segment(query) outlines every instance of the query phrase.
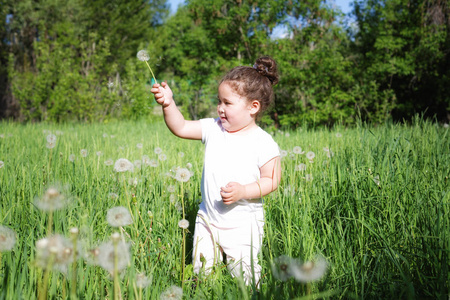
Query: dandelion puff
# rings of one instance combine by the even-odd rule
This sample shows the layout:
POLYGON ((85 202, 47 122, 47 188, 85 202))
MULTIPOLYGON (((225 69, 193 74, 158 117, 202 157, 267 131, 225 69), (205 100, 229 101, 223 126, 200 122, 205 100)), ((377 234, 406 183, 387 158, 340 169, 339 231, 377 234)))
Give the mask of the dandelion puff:
POLYGON ((97 151, 96 154, 98 157, 102 156, 103 155, 102 151, 97 151))
POLYGON ((149 156, 145 155, 143 155, 142 158, 142 163, 146 165, 149 165, 150 161, 150 160, 149 156))
POLYGON ((300 165, 295 166, 295 170, 298 171, 305 171, 307 167, 307 165, 303 163, 298 164, 300 165))
POLYGON ((143 144, 141 143, 139 143, 135 146, 139 149, 142 149, 143 148, 143 144))
POLYGON ((154 153, 158 155, 162 153, 162 149, 160 147, 156 147, 154 150, 154 153))
POLYGON ((160 295, 160 299, 163 300, 177 300, 182 299, 183 293, 183 292, 182 288, 174 285, 172 285, 165 291, 160 295))
POLYGON ((159 164, 157 160, 153 159, 149 161, 148 165, 151 167, 158 167, 159 164))
POLYGON ((181 158, 183 158, 185 155, 185 153, 183 152, 178 152, 178 156, 181 158))
POLYGON ((68 203, 69 202, 69 198, 62 193, 59 189, 58 187, 52 186, 51 185, 44 193, 41 197, 35 199, 35 205, 40 209, 44 211, 53 211, 64 208, 68 203))
POLYGON ((106 217, 107 221, 110 226, 115 227, 126 226, 132 224, 133 222, 131 215, 127 208, 121 206, 117 206, 112 208, 107 211, 107 215, 106 217))
POLYGON ((166 154, 162 153, 160 155, 159 153, 158 159, 162 161, 165 161, 167 158, 166 154))
POLYGON ((129 244, 119 240, 117 243, 117 249, 116 254, 114 250, 114 245, 112 241, 106 242, 99 245, 96 251, 98 251, 95 257, 95 261, 97 265, 98 265, 113 275, 114 271, 115 260, 117 260, 117 271, 120 272, 127 267, 130 260, 130 255, 129 244))
POLYGON ((299 281, 304 283, 308 282, 315 281, 323 277, 326 272, 327 266, 327 262, 323 256, 316 256, 314 260, 306 262, 300 266, 295 274, 295 279, 299 281))
POLYGON ((314 159, 315 157, 315 153, 311 151, 310 151, 306 153, 306 158, 310 160, 310 161, 314 159))
POLYGON ((12 250, 15 245, 16 241, 16 235, 15 231, 14 231, 8 227, 0 225, 0 252, 8 251, 12 250))
POLYGON ((187 163, 186 166, 189 170, 190 169, 192 168, 192 163, 187 163))
POLYGON ((112 200, 118 199, 118 194, 116 193, 110 192, 109 194, 109 198, 114 199, 112 200))
POLYGON ((87 157, 88 153, 89 152, 85 149, 81 149, 80 151, 80 155, 83 157, 87 157))
POLYGON ((170 194, 169 199, 169 201, 173 204, 177 203, 176 202, 176 198, 175 194, 170 194))
POLYGON ((342 138, 342 134, 338 132, 334 135, 338 138, 342 138))
POLYGON ((300 266, 299 262, 297 260, 285 255, 282 255, 274 260, 271 265, 272 272, 274 277, 282 281, 286 281, 290 278, 295 276, 298 272, 298 270, 300 266))
POLYGON ((142 161, 140 160, 135 160, 133 163, 134 167, 137 167, 135 168, 140 169, 142 165, 142 161))
POLYGON ((48 144, 49 143, 56 143, 57 138, 56 135, 52 134, 48 134, 46 138, 48 144))
POLYGON ((303 154, 305 153, 300 146, 295 146, 293 149, 293 153, 296 154, 303 154))
POLYGON ((107 166, 110 166, 114 164, 114 161, 112 159, 108 159, 103 163, 107 166))
POLYGON ((137 288, 142 289, 143 289, 150 285, 152 281, 150 277, 149 279, 145 274, 140 273, 136 275, 135 281, 137 288))
POLYGON ((48 149, 52 149, 56 146, 56 142, 47 142, 46 146, 48 149))
POLYGON ((178 222, 178 226, 183 229, 187 229, 189 226, 189 222, 185 219, 183 219, 178 222))
POLYGON ((119 172, 124 172, 129 171, 133 172, 134 168, 134 165, 128 160, 124 158, 121 158, 117 160, 114 165, 114 171, 119 172))
POLYGON ((280 157, 282 158, 287 156, 288 154, 289 153, 285 150, 281 150, 280 153, 280 157))
POLYGON ((312 174, 306 174, 305 176, 305 180, 309 182, 313 180, 313 178, 312 174))
POLYGON ((176 191, 176 187, 174 185, 170 185, 167 187, 167 191, 170 193, 174 193, 176 191))
POLYGON ((180 182, 186 182, 190 180, 191 174, 189 170, 185 168, 180 168, 176 170, 175 179, 180 182))
POLYGON ((139 50, 137 54, 137 58, 141 61, 145 62, 149 69, 152 75, 155 82, 156 84, 157 82, 155 76, 149 64, 148 63, 148 59, 149 61, 150 57, 147 51, 143 50, 139 50))
POLYGON ((74 154, 70 154, 69 156, 69 160, 70 162, 74 162, 76 158, 74 154))
POLYGON ((52 236, 41 239, 36 242, 36 264, 40 267, 44 269, 49 266, 50 259, 52 259, 52 269, 60 272, 65 274, 67 273, 68 265, 74 261, 76 255, 73 249, 73 245, 70 240, 61 235, 57 234, 52 236))

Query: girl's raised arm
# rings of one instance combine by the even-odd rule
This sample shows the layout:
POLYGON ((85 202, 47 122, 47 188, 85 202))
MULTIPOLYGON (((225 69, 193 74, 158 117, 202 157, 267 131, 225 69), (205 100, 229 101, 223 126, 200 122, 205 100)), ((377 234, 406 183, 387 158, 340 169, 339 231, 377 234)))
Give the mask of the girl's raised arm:
POLYGON ((157 83, 154 84, 151 90, 155 97, 156 102, 162 106, 165 122, 167 126, 173 134, 181 138, 199 140, 202 138, 202 133, 200 121, 185 120, 183 116, 177 107, 173 99, 173 93, 170 88, 166 82, 162 82, 161 85, 157 83))

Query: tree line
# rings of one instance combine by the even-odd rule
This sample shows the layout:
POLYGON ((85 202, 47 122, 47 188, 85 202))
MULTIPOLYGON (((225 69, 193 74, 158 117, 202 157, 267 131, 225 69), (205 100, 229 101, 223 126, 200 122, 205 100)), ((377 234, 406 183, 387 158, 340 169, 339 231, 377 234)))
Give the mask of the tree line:
POLYGON ((0 18, 3 23, 0 29, 0 116, 21 121, 103 121, 119 118, 131 119, 149 116, 155 106, 150 92, 151 76, 143 63, 136 59, 136 53, 143 48, 149 52, 151 65, 158 80, 167 80, 174 91, 177 103, 187 117, 196 119, 213 115, 217 93, 217 82, 226 71, 237 65, 251 65, 260 55, 270 55, 278 62, 281 78, 275 89, 275 104, 260 122, 278 127, 295 127, 306 122, 317 125, 352 124, 360 119, 379 124, 389 119, 408 120, 417 114, 449 123, 450 117, 450 3, 446 0, 360 0, 352 3, 352 13, 345 15, 327 1, 317 0, 233 0, 189 0, 171 16, 167 2, 163 0, 140 1, 136 0, 0 0, 0 18), (275 34, 281 27, 282 35, 275 34))

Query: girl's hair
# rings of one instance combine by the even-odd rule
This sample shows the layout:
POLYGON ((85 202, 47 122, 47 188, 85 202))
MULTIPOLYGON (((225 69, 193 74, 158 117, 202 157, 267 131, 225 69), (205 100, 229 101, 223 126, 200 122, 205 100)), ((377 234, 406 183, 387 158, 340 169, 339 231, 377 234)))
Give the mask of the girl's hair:
POLYGON ((239 66, 232 69, 223 77, 220 83, 227 82, 236 93, 250 101, 253 100, 257 100, 260 102, 261 108, 257 115, 259 115, 263 112, 273 103, 274 95, 272 86, 278 83, 279 78, 277 70, 277 65, 275 61, 268 56, 264 56, 257 59, 253 67, 243 66, 239 66))

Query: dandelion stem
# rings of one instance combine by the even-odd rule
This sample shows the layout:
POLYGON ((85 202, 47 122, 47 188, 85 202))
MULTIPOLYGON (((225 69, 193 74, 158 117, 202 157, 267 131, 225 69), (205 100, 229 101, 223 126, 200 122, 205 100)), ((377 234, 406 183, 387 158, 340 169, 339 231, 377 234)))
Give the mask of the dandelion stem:
POLYGON ((155 82, 156 84, 157 82, 157 81, 153 72, 150 66, 146 60, 145 62, 147 65, 152 75, 155 82))

